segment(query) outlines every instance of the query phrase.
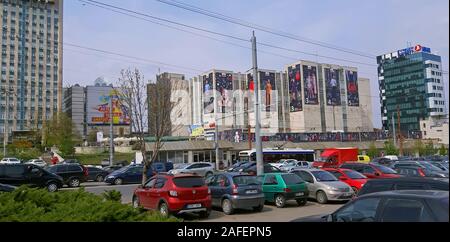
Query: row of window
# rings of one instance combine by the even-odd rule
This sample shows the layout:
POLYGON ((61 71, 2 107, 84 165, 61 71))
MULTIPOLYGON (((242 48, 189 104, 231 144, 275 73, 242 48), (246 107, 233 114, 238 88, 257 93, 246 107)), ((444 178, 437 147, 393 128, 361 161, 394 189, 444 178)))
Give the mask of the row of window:
POLYGON ((431 108, 427 110, 430 112, 442 112, 445 110, 442 108, 431 108))
POLYGON ((436 105, 443 105, 446 103, 443 101, 439 101, 435 100, 434 103, 436 105))
POLYGON ((437 78, 429 78, 425 80, 428 82, 439 83, 440 85, 441 81, 441 80, 437 78))
POLYGON ((443 87, 441 86, 437 86, 433 85, 432 89, 433 87, 433 90, 443 90, 443 87))
POLYGON ((427 93, 427 97, 440 97, 441 99, 442 95, 441 93, 440 93, 427 93))
POLYGON ((437 64, 426 64, 426 68, 434 68, 439 69, 440 66, 437 64))
POLYGON ((431 71, 431 74, 437 76, 442 76, 442 73, 437 71, 431 71))

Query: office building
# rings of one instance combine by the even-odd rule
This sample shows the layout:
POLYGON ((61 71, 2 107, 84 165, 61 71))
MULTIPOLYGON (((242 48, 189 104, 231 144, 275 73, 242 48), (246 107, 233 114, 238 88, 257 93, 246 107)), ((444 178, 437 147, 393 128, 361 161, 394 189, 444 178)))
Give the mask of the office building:
POLYGON ((433 119, 439 119, 446 114, 446 101, 443 82, 441 57, 432 53, 430 48, 424 47, 420 45, 404 49, 383 55, 377 57, 380 92, 381 111, 383 128, 386 130, 393 130, 393 124, 397 127, 398 119, 400 119, 400 129, 404 137, 408 137, 408 132, 421 132, 420 121, 430 118, 433 119))
POLYGON ((37 130, 41 129, 44 122, 51 119, 53 115, 62 110, 62 69, 63 11, 63 0, 48 0, 44 1, 34 0, 1 0, 0 5, 0 33, 2 37, 1 44, 1 74, 0 87, 2 94, 0 98, 0 133, 4 133, 7 119, 8 132, 16 131, 37 130), (9 112, 5 112, 8 107, 9 112), (5 113, 9 113, 8 118, 5 113))
POLYGON ((85 113, 86 105, 86 93, 85 88, 77 84, 73 86, 68 88, 64 88, 63 103, 63 112, 72 120, 73 124, 73 133, 85 140, 87 132, 86 121, 86 111, 85 113))
POLYGON ((431 119, 421 120, 420 123, 421 130, 423 139, 433 139, 438 140, 438 143, 442 144, 449 145, 449 121, 447 116, 446 118, 438 119, 431 119))

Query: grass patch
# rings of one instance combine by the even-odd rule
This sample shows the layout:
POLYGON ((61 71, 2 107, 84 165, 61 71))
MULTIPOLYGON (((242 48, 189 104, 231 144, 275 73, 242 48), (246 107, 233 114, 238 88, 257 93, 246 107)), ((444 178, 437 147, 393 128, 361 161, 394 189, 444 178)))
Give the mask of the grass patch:
MULTIPOLYGON (((101 165, 101 161, 105 159, 109 159, 109 153, 102 153, 100 154, 76 154, 74 158, 78 160, 81 164, 86 165, 101 165)), ((114 156, 114 161, 121 161, 126 160, 129 164, 134 158, 135 160, 135 153, 129 153, 131 154, 125 153, 115 153, 114 156)))

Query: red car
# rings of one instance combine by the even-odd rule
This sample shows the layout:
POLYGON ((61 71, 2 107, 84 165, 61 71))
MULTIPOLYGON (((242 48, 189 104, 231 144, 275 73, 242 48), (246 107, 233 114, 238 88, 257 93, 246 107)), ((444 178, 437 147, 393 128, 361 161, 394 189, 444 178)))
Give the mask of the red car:
POLYGON ((169 216, 170 214, 197 213, 203 218, 209 217, 211 210, 211 193, 208 187, 205 183, 203 177, 189 174, 172 175, 160 174, 149 179, 144 186, 139 186, 135 191, 133 197, 133 204, 134 208, 141 207, 145 209, 157 210, 164 216, 169 216))
POLYGON ((330 168, 324 168, 322 169, 329 172, 332 174, 341 181, 347 184, 352 187, 352 188, 355 192, 356 193, 364 186, 367 181, 367 177, 360 173, 356 171, 348 169, 330 168))
POLYGON ((340 166, 340 168, 346 169, 350 169, 358 172, 370 179, 387 178, 396 178, 403 177, 400 175, 394 170, 390 168, 385 166, 372 164, 356 163, 346 163, 340 166))

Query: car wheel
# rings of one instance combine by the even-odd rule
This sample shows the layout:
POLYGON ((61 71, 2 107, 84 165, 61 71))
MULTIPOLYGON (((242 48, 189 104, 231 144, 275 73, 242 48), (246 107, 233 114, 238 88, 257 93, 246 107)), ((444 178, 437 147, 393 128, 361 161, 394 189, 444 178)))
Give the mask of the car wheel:
POLYGON ((79 187, 80 185, 80 180, 77 178, 72 178, 69 182, 69 187, 79 187))
POLYGON ((207 211, 203 211, 199 213, 199 217, 203 219, 207 219, 210 215, 211 211, 209 208, 207 211))
POLYGON ((305 206, 307 203, 307 199, 306 198, 304 199, 298 199, 296 200, 299 207, 300 206, 305 206))
POLYGON ((104 181, 104 177, 102 175, 98 175, 96 178, 96 181, 99 182, 103 182, 104 181))
POLYGON ((223 212, 227 215, 229 215, 233 214, 233 209, 231 201, 228 199, 224 199, 222 202, 222 208, 223 212))
POLYGON ((252 209, 256 212, 262 212, 264 208, 264 207, 263 203, 262 205, 257 206, 259 207, 255 207, 252 209))
POLYGON ((123 183, 123 179, 119 178, 117 178, 114 180, 114 184, 117 185, 122 185, 123 183))
POLYGON ((275 200, 275 204, 278 208, 282 208, 285 207, 286 200, 284 196, 285 195, 279 194, 277 196, 276 194, 275 200))
POLYGON ((326 195, 323 191, 319 191, 318 193, 317 191, 316 199, 318 203, 323 204, 327 203, 328 201, 328 199, 326 195))
POLYGON ((140 202, 138 197, 137 196, 133 196, 132 200, 132 204, 135 209, 136 207, 136 209, 140 207, 140 202))
POLYGON ((58 189, 58 185, 55 183, 52 182, 47 185, 47 190, 50 192, 56 192, 58 189))
POLYGON ((163 201, 160 205, 158 211, 159 209, 160 214, 164 217, 168 217, 169 215, 169 210, 167 204, 164 202, 163 201))

